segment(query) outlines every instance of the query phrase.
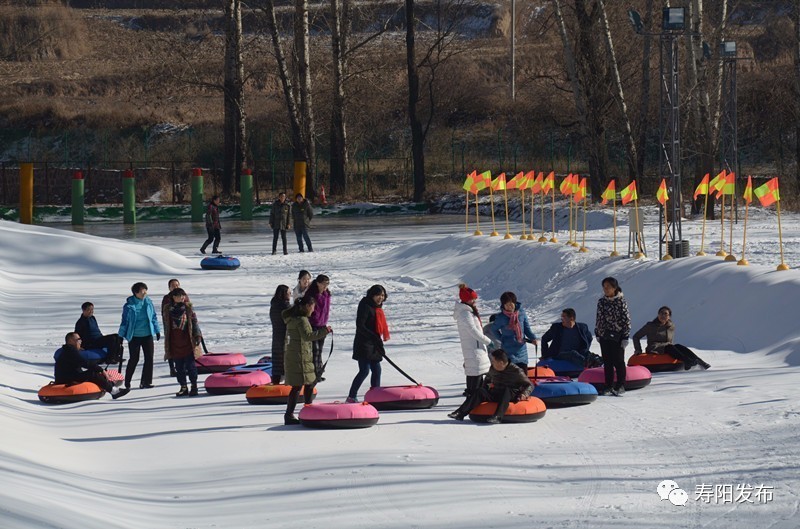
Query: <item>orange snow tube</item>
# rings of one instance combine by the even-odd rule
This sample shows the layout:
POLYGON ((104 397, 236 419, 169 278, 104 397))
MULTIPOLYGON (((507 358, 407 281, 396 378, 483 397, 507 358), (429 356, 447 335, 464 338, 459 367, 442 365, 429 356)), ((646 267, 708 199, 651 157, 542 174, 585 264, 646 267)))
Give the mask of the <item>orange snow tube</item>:
POLYGON ((664 353, 659 354, 655 353, 634 354, 628 361, 627 366, 643 366, 647 368, 652 372, 657 372, 672 371, 685 368, 683 362, 674 358, 671 355, 664 353))
POLYGON ((535 378, 554 377, 556 376, 554 371, 551 368, 543 366, 536 366, 534 367, 528 367, 527 372, 527 376, 531 379, 535 378))
MULTIPOLYGON (((250 387, 246 393, 246 397, 249 404, 262 405, 276 405, 287 404, 289 394, 292 387, 284 384, 264 384, 250 387)), ((303 388, 299 394, 301 396, 305 393, 303 388)), ((316 386, 313 391, 315 397, 317 392, 316 386)))
POLYGON ((106 392, 100 388, 96 384, 89 382, 85 382, 71 385, 61 384, 56 384, 53 382, 41 388, 37 394, 41 402, 51 404, 57 404, 100 399, 106 392))
MULTIPOLYGON (((544 416, 546 411, 545 403, 541 399, 534 397, 529 397, 529 399, 510 403, 508 408, 502 420, 503 423, 520 423, 535 422, 544 416)), ((484 402, 472 410, 469 415, 470 419, 475 422, 484 422, 494 414, 497 408, 497 402, 484 402)))

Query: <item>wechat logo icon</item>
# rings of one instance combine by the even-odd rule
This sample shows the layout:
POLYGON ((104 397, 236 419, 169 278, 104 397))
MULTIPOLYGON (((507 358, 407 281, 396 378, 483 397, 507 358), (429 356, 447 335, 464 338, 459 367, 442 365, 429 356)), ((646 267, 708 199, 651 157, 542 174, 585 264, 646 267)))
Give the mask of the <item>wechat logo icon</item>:
POLYGON ((662 501, 665 500, 669 500, 674 506, 685 506, 688 500, 688 495, 674 480, 663 480, 657 487, 656 491, 662 501))

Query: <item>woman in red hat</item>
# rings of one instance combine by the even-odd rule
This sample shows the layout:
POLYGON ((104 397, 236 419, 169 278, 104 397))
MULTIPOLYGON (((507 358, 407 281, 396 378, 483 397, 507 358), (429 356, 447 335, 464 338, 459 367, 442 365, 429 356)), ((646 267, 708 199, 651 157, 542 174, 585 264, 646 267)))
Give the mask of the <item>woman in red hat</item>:
POLYGON ((459 301, 455 304, 453 316, 457 323, 464 362, 464 368, 466 376, 466 385, 465 396, 470 395, 482 386, 484 376, 489 370, 490 364, 487 347, 491 342, 490 338, 484 335, 478 308, 476 302, 478 296, 476 292, 462 283, 459 287, 459 301))

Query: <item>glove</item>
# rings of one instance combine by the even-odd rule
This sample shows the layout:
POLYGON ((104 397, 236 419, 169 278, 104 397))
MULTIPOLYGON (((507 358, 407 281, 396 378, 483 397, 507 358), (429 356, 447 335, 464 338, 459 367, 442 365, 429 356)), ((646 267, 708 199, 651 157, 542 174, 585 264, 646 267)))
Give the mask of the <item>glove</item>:
POLYGON ((162 334, 158 333, 156 335, 156 340, 159 341, 160 341, 161 337, 161 335, 162 334))
POLYGON ((629 340, 627 339, 623 339, 621 342, 621 346, 623 350, 624 351, 627 347, 629 343, 629 340))

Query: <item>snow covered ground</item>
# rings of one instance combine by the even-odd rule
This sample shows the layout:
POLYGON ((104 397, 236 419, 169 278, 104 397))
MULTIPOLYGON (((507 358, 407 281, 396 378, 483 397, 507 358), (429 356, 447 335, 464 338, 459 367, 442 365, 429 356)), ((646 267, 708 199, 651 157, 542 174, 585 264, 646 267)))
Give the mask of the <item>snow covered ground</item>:
MULTIPOLYGON (((290 233, 290 256, 269 256, 264 226, 228 222, 221 247, 240 258, 244 266, 235 272, 200 271, 197 251, 204 229, 187 223, 87 226, 84 230, 124 240, 0 221, 0 429, 0 527, 163 528, 409 528, 523 528, 798 527, 800 495, 797 395, 800 381, 800 272, 775 272, 778 262, 774 212, 757 209, 749 222, 747 268, 713 257, 680 259, 666 263, 655 261, 656 209, 645 210, 649 260, 610 259, 610 221, 606 212, 592 212, 585 255, 568 246, 464 235, 464 217, 321 219, 313 234, 316 253, 298 254, 290 233), (282 426, 283 407, 248 406, 243 396, 210 396, 176 400, 165 362, 157 362, 154 390, 135 390, 126 397, 57 406, 40 405, 36 393, 52 376, 52 353, 78 318, 82 301, 92 300, 102 330, 116 333, 120 310, 133 282, 145 280, 155 301, 165 294, 167 279, 178 276, 194 302, 209 346, 218 350, 240 350, 252 361, 270 349, 269 299, 280 282, 293 286, 299 269, 331 275, 335 350, 319 392, 320 401, 343 400, 357 367, 350 357, 356 305, 371 284, 384 283, 390 295, 385 310, 392 333, 386 353, 416 379, 441 391, 440 405, 430 410, 383 412, 377 426, 365 430, 319 431, 282 426), (711 370, 654 374, 652 385, 619 398, 603 397, 589 406, 551 410, 536 424, 489 426, 451 420, 445 415, 460 403, 464 377, 452 309, 461 279, 479 291, 483 313, 494 311, 501 291, 515 290, 540 335, 567 305, 592 327, 601 278, 610 275, 620 279, 637 329, 664 303, 672 307, 679 342, 693 347, 712 366, 711 370), (684 507, 659 498, 655 488, 664 479, 673 479, 689 496, 684 507)), ((800 264, 800 216, 783 216, 787 264, 800 264)), ((684 235, 696 253, 700 221, 684 221, 684 235)), ((706 241, 709 254, 719 247, 719 224, 711 223, 706 241)), ((384 364, 383 385, 405 384, 403 377, 384 364)), ((620 251, 627 249, 627 227, 619 227, 620 251)), ((739 225, 733 249, 739 258, 741 237, 739 225)))

